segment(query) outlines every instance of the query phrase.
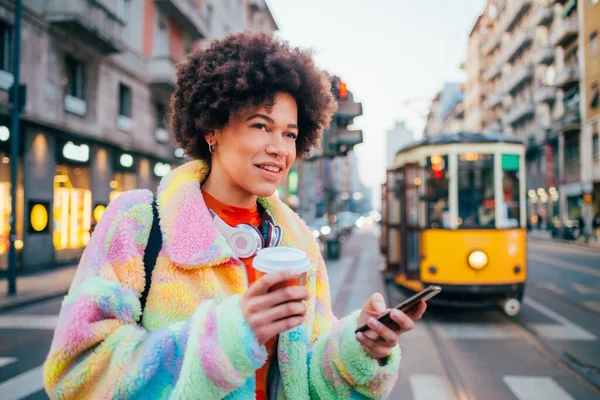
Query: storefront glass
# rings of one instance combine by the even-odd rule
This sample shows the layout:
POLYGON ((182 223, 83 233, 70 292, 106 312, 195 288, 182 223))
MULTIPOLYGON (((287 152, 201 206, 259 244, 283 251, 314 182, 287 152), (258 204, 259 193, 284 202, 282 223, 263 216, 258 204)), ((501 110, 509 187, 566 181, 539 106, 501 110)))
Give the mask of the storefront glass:
MULTIPOLYGON (((10 159, 7 153, 0 151, 0 271, 5 271, 8 269, 9 239, 10 232, 11 200, 11 192, 10 159)), ((15 247, 18 251, 23 248, 23 232, 24 210, 24 201, 22 161, 19 159, 17 182, 18 182, 17 191, 16 227, 17 239, 15 243, 15 247)))
POLYGON ((82 249, 89 241, 90 237, 92 197, 90 187, 89 170, 88 166, 76 166, 58 165, 56 169, 54 194, 53 215, 54 226, 53 231, 53 242, 56 250, 82 249))

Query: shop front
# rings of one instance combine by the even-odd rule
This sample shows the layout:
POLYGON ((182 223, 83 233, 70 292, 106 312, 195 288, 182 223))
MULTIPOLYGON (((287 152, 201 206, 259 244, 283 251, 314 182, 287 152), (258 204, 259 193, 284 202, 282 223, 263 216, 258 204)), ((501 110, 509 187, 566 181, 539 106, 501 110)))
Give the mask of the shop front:
MULTIPOLYGON (((8 269, 9 237, 11 228, 10 223, 10 219, 12 207, 12 198, 11 191, 12 187, 11 180, 11 136, 8 121, 4 119, 0 119, 0 272, 4 272, 8 269)), ((22 145, 19 151, 17 171, 18 179, 16 208, 16 218, 17 224, 16 228, 17 238, 15 242, 15 247, 18 252, 23 248, 23 224, 24 206, 23 173, 22 145)))
POLYGON ((114 160, 114 173, 113 178, 110 183, 110 203, 121 194, 126 191, 138 189, 138 178, 137 173, 139 161, 139 157, 132 153, 116 150, 114 160))
POLYGON ((54 179, 53 224, 53 241, 55 252, 55 262, 60 263, 68 261, 77 260, 81 255, 90 238, 92 211, 92 196, 90 174, 90 144, 83 141, 74 140, 57 140, 57 162, 54 179))

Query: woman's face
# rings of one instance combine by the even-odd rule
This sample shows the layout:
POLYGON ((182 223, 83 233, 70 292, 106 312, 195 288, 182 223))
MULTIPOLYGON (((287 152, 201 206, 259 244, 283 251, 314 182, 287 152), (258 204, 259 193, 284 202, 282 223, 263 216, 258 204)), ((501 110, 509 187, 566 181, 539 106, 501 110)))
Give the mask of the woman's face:
POLYGON ((271 196, 283 182, 296 158, 296 140, 298 136, 297 104, 294 98, 286 93, 276 93, 273 104, 266 104, 242 110, 233 116, 225 127, 205 136, 207 141, 216 147, 212 156, 211 175, 216 174, 229 191, 235 191, 231 195, 239 200, 256 196, 265 197, 271 196))

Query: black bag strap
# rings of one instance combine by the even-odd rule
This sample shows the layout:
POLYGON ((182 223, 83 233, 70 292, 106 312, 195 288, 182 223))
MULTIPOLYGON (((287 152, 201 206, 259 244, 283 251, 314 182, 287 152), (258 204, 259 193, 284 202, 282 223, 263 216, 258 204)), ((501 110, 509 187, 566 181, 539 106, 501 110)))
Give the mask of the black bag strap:
MULTIPOLYGON (((147 244, 145 250, 143 260, 145 275, 145 287, 140 299, 142 315, 144 310, 151 282, 152 274, 154 268, 157 260, 158 254, 162 246, 162 236, 159 224, 159 216, 156 201, 156 197, 154 196, 152 204, 153 220, 147 244)), ((141 316, 140 321, 141 323, 141 316)))

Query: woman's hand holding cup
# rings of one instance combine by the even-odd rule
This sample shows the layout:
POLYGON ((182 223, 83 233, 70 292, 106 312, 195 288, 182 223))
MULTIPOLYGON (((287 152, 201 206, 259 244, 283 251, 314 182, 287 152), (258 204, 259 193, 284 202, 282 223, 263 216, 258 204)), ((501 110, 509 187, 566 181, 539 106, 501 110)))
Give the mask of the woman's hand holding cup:
POLYGON ((261 345, 277 335, 300 325, 305 321, 306 307, 303 302, 309 298, 308 290, 302 286, 284 286, 271 291, 272 288, 282 286, 285 282, 297 279, 300 274, 287 270, 267 273, 251 285, 242 298, 241 303, 243 315, 253 331, 258 341, 261 345))

